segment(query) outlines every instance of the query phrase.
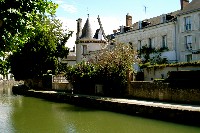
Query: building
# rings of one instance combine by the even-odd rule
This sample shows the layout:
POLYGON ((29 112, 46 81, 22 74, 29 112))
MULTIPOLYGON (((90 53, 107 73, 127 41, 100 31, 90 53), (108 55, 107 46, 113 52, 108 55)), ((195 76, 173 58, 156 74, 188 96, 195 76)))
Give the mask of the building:
POLYGON ((136 23, 132 24, 132 18, 128 13, 126 16, 126 26, 120 26, 119 32, 115 33, 115 39, 116 43, 127 43, 131 45, 135 50, 142 51, 143 48, 146 47, 153 49, 155 49, 161 53, 161 58, 168 60, 169 63, 174 62, 185 62, 196 61, 200 59, 200 38, 199 40, 200 34, 200 0, 193 0, 190 4, 188 0, 180 0, 181 6, 181 10, 176 11, 166 14, 162 14, 162 15, 136 22, 136 23))
MULTIPOLYGON (((200 0, 191 0, 193 1, 186 6, 181 7, 182 10, 181 10, 177 16, 176 26, 177 36, 177 44, 178 60, 181 62, 187 62, 200 60, 200 0)), ((183 0, 182 2, 184 6, 186 2, 183 0)))
POLYGON ((95 36, 94 34, 93 36, 92 31, 91 26, 89 20, 89 14, 85 24, 84 25, 83 29, 82 26, 82 20, 80 17, 77 21, 77 25, 76 42, 76 63, 80 63, 82 61, 88 61, 94 58, 94 57, 96 53, 104 48, 106 48, 107 44, 107 41, 102 38, 103 32, 102 28, 96 30, 95 36))

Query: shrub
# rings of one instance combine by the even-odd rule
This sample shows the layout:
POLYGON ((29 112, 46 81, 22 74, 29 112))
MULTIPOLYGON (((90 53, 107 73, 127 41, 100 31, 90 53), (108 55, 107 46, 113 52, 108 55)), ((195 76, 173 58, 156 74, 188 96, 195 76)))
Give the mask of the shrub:
POLYGON ((90 89, 89 93, 90 91, 92 94, 92 88, 94 91, 94 85, 97 84, 102 84, 103 86, 103 90, 105 95, 114 96, 119 96, 124 94, 127 86, 128 79, 127 78, 127 72, 133 72, 133 63, 140 61, 137 57, 137 53, 128 45, 124 44, 117 44, 112 50, 106 49, 103 50, 97 53, 96 54, 93 59, 88 62, 82 62, 78 64, 73 67, 69 67, 66 73, 66 78, 71 81, 72 85, 73 83, 74 89, 78 92, 87 92, 89 91, 85 89, 90 89))

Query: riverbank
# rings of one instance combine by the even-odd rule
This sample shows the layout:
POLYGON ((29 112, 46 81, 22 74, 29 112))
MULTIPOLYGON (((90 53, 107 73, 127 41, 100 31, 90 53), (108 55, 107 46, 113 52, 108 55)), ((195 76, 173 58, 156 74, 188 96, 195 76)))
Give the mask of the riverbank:
POLYGON ((33 97, 45 99, 50 101, 67 103, 75 105, 80 106, 110 111, 132 115, 156 119, 173 122, 196 126, 200 126, 200 106, 198 105, 181 104, 169 103, 162 102, 148 101, 129 99, 123 99, 106 97, 102 97, 85 95, 71 94, 62 92, 52 91, 42 91, 30 90, 26 90, 26 88, 14 86, 13 89, 13 94, 15 94, 33 97))

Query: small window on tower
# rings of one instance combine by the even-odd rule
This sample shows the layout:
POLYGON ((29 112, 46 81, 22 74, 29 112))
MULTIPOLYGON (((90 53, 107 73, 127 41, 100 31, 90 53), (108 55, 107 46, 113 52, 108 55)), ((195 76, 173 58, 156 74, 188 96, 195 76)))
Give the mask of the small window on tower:
POLYGON ((87 45, 83 45, 83 55, 86 55, 87 53, 87 45))

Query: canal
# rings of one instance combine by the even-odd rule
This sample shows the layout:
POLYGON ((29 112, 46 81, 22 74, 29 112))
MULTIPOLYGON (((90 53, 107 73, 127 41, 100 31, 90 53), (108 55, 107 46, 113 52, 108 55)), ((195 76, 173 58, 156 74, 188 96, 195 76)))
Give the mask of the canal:
POLYGON ((29 97, 20 96, 12 95, 11 86, 2 86, 1 84, 0 89, 0 133, 200 133, 200 127, 190 126, 178 124, 156 120, 148 119, 140 117, 136 117, 122 114, 110 112, 91 109, 79 107, 67 104, 61 103, 57 103, 35 98, 29 97))

